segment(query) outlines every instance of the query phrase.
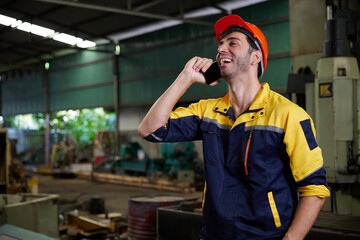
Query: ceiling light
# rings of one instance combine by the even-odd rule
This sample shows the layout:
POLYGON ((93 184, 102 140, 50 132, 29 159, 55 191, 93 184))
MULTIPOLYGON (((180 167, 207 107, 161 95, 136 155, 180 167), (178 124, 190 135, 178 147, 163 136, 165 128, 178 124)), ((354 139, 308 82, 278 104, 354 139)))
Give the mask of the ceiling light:
POLYGON ((81 48, 87 48, 96 46, 96 43, 91 41, 85 40, 84 41, 77 43, 77 46, 81 48))
POLYGON ((116 45, 115 49, 115 53, 116 55, 120 55, 120 49, 121 51, 120 45, 116 45))
POLYGON ((55 33, 55 31, 51 29, 43 27, 38 25, 32 24, 31 27, 31 33, 35 34, 40 36, 47 37, 55 33))
POLYGON ((18 20, 14 22, 11 24, 12 29, 13 28, 15 28, 22 24, 22 21, 20 20, 18 20))
POLYGON ((57 41, 58 41, 71 45, 76 45, 81 48, 87 48, 96 46, 96 43, 91 41, 85 40, 68 34, 62 33, 55 33, 55 31, 51 29, 27 22, 23 22, 20 20, 0 14, 0 24, 7 26, 10 26, 17 29, 44 37, 50 37, 57 41))
POLYGON ((31 24, 27 22, 24 22, 20 24, 17 26, 17 29, 27 32, 30 32, 31 30, 31 24))
POLYGON ((0 13, 0 24, 7 26, 9 26, 16 22, 16 19, 14 18, 8 17, 4 15, 1 15, 0 13))
POLYGON ((81 42, 82 41, 84 41, 80 38, 78 38, 74 36, 68 34, 62 33, 60 33, 55 35, 54 34, 53 39, 61 42, 66 43, 70 45, 75 45, 81 42))

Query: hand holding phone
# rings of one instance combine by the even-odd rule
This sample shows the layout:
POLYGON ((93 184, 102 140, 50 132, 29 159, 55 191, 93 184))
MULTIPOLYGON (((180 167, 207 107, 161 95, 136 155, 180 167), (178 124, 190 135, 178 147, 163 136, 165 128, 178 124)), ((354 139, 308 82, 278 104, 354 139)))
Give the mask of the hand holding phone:
POLYGON ((206 71, 207 72, 202 72, 203 76, 204 75, 206 82, 208 85, 221 78, 221 75, 219 67, 217 63, 218 62, 214 62, 206 71))

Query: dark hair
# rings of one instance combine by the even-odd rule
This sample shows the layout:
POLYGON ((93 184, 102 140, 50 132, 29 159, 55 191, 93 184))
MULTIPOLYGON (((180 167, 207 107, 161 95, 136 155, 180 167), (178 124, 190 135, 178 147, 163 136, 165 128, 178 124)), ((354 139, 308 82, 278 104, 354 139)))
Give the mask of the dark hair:
POLYGON ((250 55, 253 51, 258 50, 259 50, 254 42, 255 41, 253 41, 247 36, 246 35, 246 39, 249 45, 249 49, 248 51, 250 55))
MULTIPOLYGON (((233 25, 228 28, 228 29, 221 33, 220 39, 234 32, 239 32, 244 34, 249 45, 248 54, 250 54, 254 51, 256 50, 260 50, 261 52, 261 49, 258 49, 258 48, 255 43, 248 35, 249 34, 250 34, 247 30, 240 26, 234 25, 233 25)), ((262 64, 258 63, 258 77, 262 76, 261 75, 262 70, 261 69, 261 65, 262 64)))

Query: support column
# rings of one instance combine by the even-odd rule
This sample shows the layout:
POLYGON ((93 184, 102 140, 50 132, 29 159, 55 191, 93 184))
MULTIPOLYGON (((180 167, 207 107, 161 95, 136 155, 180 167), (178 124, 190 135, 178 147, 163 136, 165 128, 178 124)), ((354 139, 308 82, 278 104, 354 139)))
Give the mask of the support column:
MULTIPOLYGON (((3 116, 2 111, 3 102, 2 99, 2 84, 4 80, 3 81, 3 76, 0 76, 0 116, 3 116)), ((5 125, 5 121, 3 119, 4 123, 3 125, 5 125)))
POLYGON ((43 76, 44 96, 44 105, 45 125, 45 166, 46 166, 50 167, 51 163, 50 162, 50 120, 49 101, 49 84, 48 73, 48 69, 45 69, 43 72, 43 76))
POLYGON ((119 105, 119 93, 120 89, 119 76, 119 55, 116 53, 118 53, 117 51, 114 55, 113 60, 113 69, 114 89, 114 107, 116 116, 115 129, 115 144, 116 148, 115 150, 115 154, 117 157, 119 153, 120 143, 120 132, 119 105))

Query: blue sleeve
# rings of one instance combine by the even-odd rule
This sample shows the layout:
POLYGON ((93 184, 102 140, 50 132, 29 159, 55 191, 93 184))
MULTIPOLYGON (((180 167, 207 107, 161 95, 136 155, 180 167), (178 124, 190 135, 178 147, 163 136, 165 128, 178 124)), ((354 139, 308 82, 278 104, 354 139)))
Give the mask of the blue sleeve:
POLYGON ((200 120, 198 116, 192 115, 193 116, 188 116, 176 118, 177 119, 169 118, 169 119, 166 125, 161 127, 151 134, 144 138, 151 142, 182 142, 187 141, 200 140, 202 135, 200 128, 200 120))

